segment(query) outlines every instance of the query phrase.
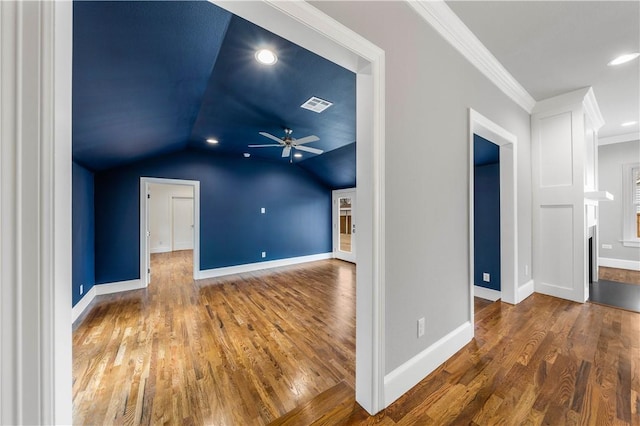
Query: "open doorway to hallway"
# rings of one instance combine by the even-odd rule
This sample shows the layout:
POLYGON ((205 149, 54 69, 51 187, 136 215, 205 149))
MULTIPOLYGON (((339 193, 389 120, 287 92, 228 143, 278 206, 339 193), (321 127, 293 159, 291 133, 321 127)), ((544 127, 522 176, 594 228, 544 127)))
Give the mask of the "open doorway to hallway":
POLYGON ((152 277, 157 265, 170 261, 180 260, 181 267, 193 271, 194 227, 194 187, 190 185, 182 185, 159 183, 149 183, 147 192, 148 206, 148 245, 150 256, 150 268, 149 276, 152 277))

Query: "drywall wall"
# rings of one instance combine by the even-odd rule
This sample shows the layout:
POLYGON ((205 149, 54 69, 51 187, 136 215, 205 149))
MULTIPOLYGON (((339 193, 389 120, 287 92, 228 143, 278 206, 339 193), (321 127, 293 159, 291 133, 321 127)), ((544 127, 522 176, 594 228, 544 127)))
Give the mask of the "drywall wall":
POLYGON ((94 226, 94 173, 74 162, 72 166, 72 306, 76 304, 93 286, 95 282, 94 259, 95 255, 94 248, 95 241, 94 226), (79 291, 81 286, 83 291, 79 291))
MULTIPOLYGON (((149 191, 150 195, 149 204, 149 213, 150 249, 151 253, 158 253, 169 252, 174 249, 172 244, 173 238, 172 232, 173 218, 173 203, 172 199, 175 197, 192 199, 194 195, 192 186, 179 185, 149 184, 149 191)), ((194 224, 192 220, 188 224, 190 225, 194 224)))
POLYGON ((524 265, 531 265, 531 200, 530 123, 529 114, 509 99, 453 48, 404 2, 319 2, 311 2, 316 7, 385 50, 385 128, 386 132, 385 147, 385 369, 388 374, 421 353, 468 321, 470 309, 469 262, 469 175, 468 108, 472 108, 517 136, 518 196, 518 235, 519 285, 532 279, 524 274, 524 265), (424 337, 417 338, 416 322, 425 316, 427 326, 424 337))
POLYGON ((297 166, 279 162, 273 162, 250 158, 218 156, 198 151, 185 151, 176 154, 164 155, 128 166, 99 173, 95 175, 96 243, 95 264, 96 284, 139 279, 139 197, 140 177, 157 177, 200 181, 200 270, 331 252, 331 191, 297 166), (260 257, 263 250, 267 253, 265 258, 260 257), (263 206, 266 214, 260 214, 263 206))
POLYGON ((614 201, 603 201, 599 203, 599 257, 604 258, 640 262, 640 248, 632 247, 627 247, 622 244, 623 236, 623 177, 622 172, 624 164, 640 162, 640 140, 621 143, 598 146, 598 171, 599 189, 610 192, 614 197, 614 201), (602 248, 602 244, 612 245, 611 249, 602 248))

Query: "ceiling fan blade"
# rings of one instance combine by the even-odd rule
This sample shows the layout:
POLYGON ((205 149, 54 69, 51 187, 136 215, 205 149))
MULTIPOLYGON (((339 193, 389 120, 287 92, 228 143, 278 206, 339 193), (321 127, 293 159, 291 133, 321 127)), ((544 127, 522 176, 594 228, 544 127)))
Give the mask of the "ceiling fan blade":
POLYGON ((289 146, 285 146, 282 152, 282 157, 288 157, 290 155, 291 147, 289 146))
POLYGON ((254 145, 248 145, 248 147, 252 148, 269 147, 279 147, 282 145, 278 144, 262 144, 256 145, 252 144, 254 145))
POLYGON ((263 136, 273 140, 279 143, 282 143, 282 140, 279 138, 266 132, 259 132, 259 134, 263 136))
POLYGON ((294 146, 295 149, 303 151, 308 152, 315 154, 322 154, 323 152, 324 151, 320 149, 303 146, 294 146))
POLYGON ((319 137, 318 137, 314 135, 312 135, 298 139, 295 140, 295 144, 299 145, 317 141, 320 140, 319 137))

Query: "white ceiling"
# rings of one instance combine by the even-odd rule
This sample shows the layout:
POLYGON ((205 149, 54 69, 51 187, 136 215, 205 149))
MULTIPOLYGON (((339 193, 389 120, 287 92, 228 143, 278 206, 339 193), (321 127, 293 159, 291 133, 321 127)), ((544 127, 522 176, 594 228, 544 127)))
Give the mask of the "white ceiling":
POLYGON ((448 5, 454 12, 525 89, 538 101, 587 86, 592 86, 606 124, 599 131, 600 138, 640 131, 640 125, 621 127, 622 122, 640 120, 640 59, 617 67, 606 66, 608 62, 620 54, 640 51, 640 1, 446 1, 448 5))

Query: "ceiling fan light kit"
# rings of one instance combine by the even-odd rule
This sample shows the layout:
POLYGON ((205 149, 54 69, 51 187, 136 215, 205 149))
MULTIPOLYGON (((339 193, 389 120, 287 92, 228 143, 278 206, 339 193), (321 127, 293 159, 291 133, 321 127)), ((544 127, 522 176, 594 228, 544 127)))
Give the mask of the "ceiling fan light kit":
MULTIPOLYGON (((259 132, 259 134, 278 143, 276 144, 257 144, 248 145, 249 148, 280 147, 282 148, 281 158, 289 158, 289 162, 293 163, 294 150, 297 150, 311 153, 319 155, 323 153, 323 150, 306 146, 303 145, 320 140, 316 135, 311 135, 298 139, 292 137, 293 130, 285 127, 284 131, 285 135, 283 137, 279 138, 267 132, 259 132)), ((302 157, 296 154, 295 157, 302 157)))

